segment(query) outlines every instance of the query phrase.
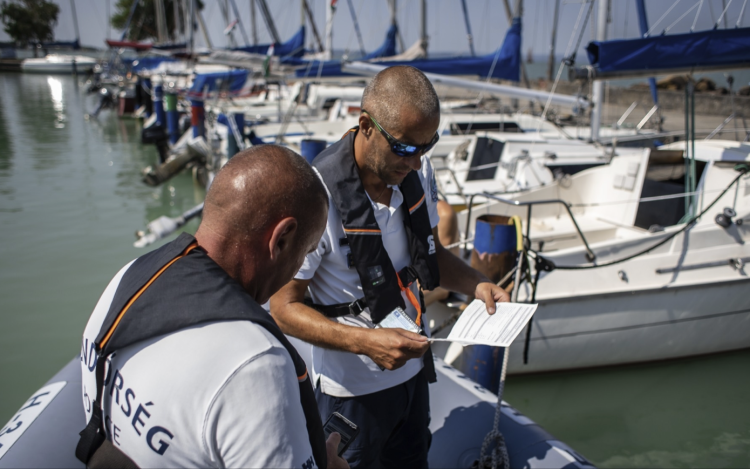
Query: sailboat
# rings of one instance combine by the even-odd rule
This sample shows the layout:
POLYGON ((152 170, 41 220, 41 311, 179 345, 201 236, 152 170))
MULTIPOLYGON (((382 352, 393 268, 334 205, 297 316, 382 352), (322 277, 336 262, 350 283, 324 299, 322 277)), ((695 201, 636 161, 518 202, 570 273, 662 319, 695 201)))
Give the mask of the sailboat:
MULTIPOLYGON (((539 303, 539 307, 525 334, 510 346, 508 373, 529 373, 615 365, 700 355, 750 347, 750 301, 745 292, 750 285, 745 265, 750 260, 748 220, 750 216, 750 144, 710 139, 716 132, 703 140, 695 140, 694 94, 686 93, 686 140, 639 152, 624 153, 619 148, 610 162, 538 188, 512 194, 493 194, 485 189, 470 195, 467 209, 459 214, 467 246, 471 250, 478 216, 518 216, 522 221, 525 245, 515 279, 508 278, 518 290, 518 300, 539 303)), ((588 46, 597 55, 590 72, 601 79, 612 77, 651 76, 666 70, 689 73, 702 68, 732 68, 745 65, 750 27, 614 41, 598 41, 588 46), (671 58, 658 55, 665 50, 703 50, 703 54, 669 54, 671 58), (629 60, 641 51, 644 60, 629 60)), ((466 371, 486 360, 488 369, 497 368, 487 350, 451 348, 443 351, 446 361, 466 371)), ((449 324, 455 312, 438 303, 428 310, 436 324, 449 324)), ((605 25, 607 1, 599 2, 605 25)))
MULTIPOLYGON (((24 59, 21 64, 21 71, 29 73, 66 74, 81 72, 87 73, 93 69, 97 62, 97 60, 91 57, 78 55, 50 54, 44 57, 24 59)), ((80 36, 74 0, 70 0, 76 37, 74 41, 62 41, 43 43, 41 47, 70 48, 74 50, 80 49, 80 36)))

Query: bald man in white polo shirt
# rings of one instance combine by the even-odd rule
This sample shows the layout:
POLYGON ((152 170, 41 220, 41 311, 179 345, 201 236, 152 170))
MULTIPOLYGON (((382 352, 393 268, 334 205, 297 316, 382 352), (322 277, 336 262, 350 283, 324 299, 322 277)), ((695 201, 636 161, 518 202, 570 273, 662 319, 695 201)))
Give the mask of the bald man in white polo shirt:
POLYGON ((337 411, 360 427, 360 434, 343 455, 352 467, 426 467, 430 440, 428 383, 436 379, 429 346, 429 331, 422 317, 425 308, 419 288, 430 289, 440 286, 485 300, 489 314, 494 313, 495 302, 509 300, 505 292, 441 246, 438 237, 437 193, 432 166, 424 155, 436 142, 440 114, 438 97, 428 79, 414 67, 398 66, 381 71, 365 88, 359 125, 319 155, 312 163, 326 186, 329 197, 328 225, 316 250, 308 255, 296 277, 271 298, 271 312, 284 332, 313 344, 313 378, 322 419, 337 411), (387 323, 401 313, 411 318, 399 328, 375 327, 388 317, 387 323), (306 302, 304 293, 309 292, 311 299, 306 302))

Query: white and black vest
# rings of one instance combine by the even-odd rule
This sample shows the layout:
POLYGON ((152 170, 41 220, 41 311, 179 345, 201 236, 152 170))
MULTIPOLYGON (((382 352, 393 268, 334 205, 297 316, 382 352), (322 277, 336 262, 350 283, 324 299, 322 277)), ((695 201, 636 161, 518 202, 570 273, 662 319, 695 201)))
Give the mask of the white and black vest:
POLYGON ((349 245, 351 250, 350 266, 356 268, 364 292, 363 305, 369 308, 372 320, 377 323, 397 307, 406 308, 399 285, 399 277, 403 286, 407 287, 417 279, 422 289, 431 290, 439 286, 439 273, 431 226, 423 188, 417 173, 411 170, 399 187, 403 195, 404 222, 411 260, 411 264, 400 272, 396 271, 383 244, 382 235, 369 199, 361 182, 353 153, 353 146, 357 128, 351 130, 340 140, 319 154, 312 163, 319 172, 329 191, 343 224, 345 236, 340 242, 349 245))
POLYGON ((327 457, 322 423, 305 363, 268 313, 233 279, 198 246, 194 237, 184 233, 175 240, 137 259, 124 274, 116 291, 105 320, 96 339, 96 378, 97 394, 92 409, 92 417, 83 431, 76 452, 77 458, 91 467, 135 467, 131 460, 106 440, 101 404, 105 379, 105 364, 108 356, 118 350, 135 343, 202 323, 226 320, 248 320, 266 329, 285 347, 292 359, 300 386, 300 396, 311 446, 317 467, 327 468, 327 457))

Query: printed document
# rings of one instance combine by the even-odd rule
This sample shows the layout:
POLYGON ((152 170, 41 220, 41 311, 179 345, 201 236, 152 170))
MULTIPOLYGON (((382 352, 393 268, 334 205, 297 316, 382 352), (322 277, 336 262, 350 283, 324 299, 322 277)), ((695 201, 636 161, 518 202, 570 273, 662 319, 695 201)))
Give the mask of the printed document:
POLYGON ((496 311, 493 315, 487 314, 485 302, 476 299, 463 312, 446 339, 432 338, 431 341, 445 341, 456 342, 463 345, 485 345, 503 347, 508 347, 529 321, 537 308, 538 304, 502 303, 496 303, 496 311))

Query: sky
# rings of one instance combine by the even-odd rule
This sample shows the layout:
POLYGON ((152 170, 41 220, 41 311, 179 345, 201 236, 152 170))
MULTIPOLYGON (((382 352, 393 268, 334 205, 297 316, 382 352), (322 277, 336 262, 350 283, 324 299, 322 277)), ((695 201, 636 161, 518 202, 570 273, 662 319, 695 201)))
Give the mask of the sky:
MULTIPOLYGON (((750 26, 750 6, 746 0, 646 0, 648 20, 655 35, 670 27, 668 34, 688 32, 695 21, 695 30, 711 29, 727 4, 726 16, 728 27, 735 27, 744 5, 746 6, 740 26, 750 26)), ((349 5, 354 6, 366 51, 372 51, 383 42, 391 18, 387 0, 339 0, 334 20, 333 49, 358 51, 359 47, 352 23, 349 5)), ((61 8, 55 32, 56 40, 73 40, 75 35, 71 1, 75 2, 82 45, 103 48, 105 38, 119 38, 121 32, 112 29, 106 20, 107 12, 113 13, 116 0, 54 0, 61 8)), ((427 23, 430 53, 443 56, 469 54, 466 28, 460 0, 427 0, 427 23)), ((476 54, 490 53, 501 45, 508 27, 508 22, 502 0, 466 0, 476 54)), ((584 46, 595 37, 597 12, 596 5, 585 30, 581 33, 582 22, 577 22, 580 12, 588 9, 587 0, 560 0, 560 15, 556 44, 557 57, 569 54, 581 36, 581 46, 577 55, 577 63, 586 63, 584 46)), ((525 56, 530 49, 535 57, 542 58, 549 54, 555 0, 524 0, 523 5, 523 26, 522 49, 525 56)), ((608 37, 620 39, 639 37, 635 0, 610 0, 611 8, 608 37)), ((266 0, 282 41, 292 36, 299 28, 301 21, 301 0, 266 0)), ((398 22, 404 44, 407 48, 419 38, 420 0, 397 0, 398 22)), ((205 7, 203 13, 214 47, 228 46, 228 37, 223 34, 225 26, 218 0, 203 0, 205 7)), ((322 0, 309 0, 320 34, 324 34, 326 1, 322 0)), ((235 0, 251 42, 250 0, 235 0)), ((256 15, 259 43, 272 42, 259 11, 256 15)), ((235 37, 239 45, 245 45, 240 30, 235 28, 235 37)), ((312 47, 312 34, 308 26, 307 36, 308 46, 312 47)), ((203 45, 202 34, 196 33, 196 44, 203 45)), ((10 40, 5 32, 0 30, 0 41, 10 40)), ((517 0, 509 0, 513 6, 517 0)))

